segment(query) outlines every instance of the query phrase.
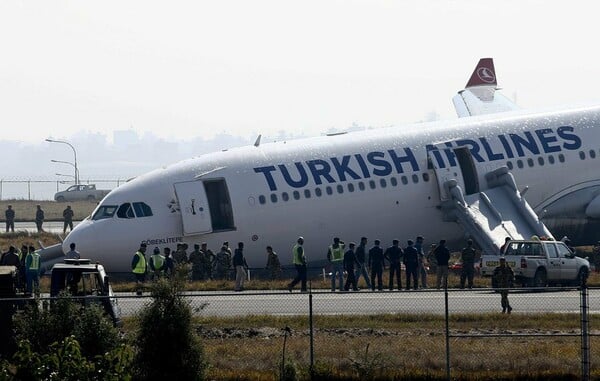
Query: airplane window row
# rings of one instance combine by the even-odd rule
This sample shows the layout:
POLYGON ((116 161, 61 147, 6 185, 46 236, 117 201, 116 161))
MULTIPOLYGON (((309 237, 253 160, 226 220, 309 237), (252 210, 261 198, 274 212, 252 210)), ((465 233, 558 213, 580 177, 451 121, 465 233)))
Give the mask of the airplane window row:
MULTIPOLYGON (((388 184, 393 187, 398 186, 399 182, 395 176, 389 179, 382 178, 377 181, 372 179, 365 183, 366 182, 361 181, 355 184, 353 183, 348 183, 345 188, 341 183, 334 187, 330 186, 325 186, 324 190, 327 195, 333 195, 335 191, 338 194, 343 194, 344 192, 353 193, 358 189, 360 191, 364 191, 368 188, 371 189, 375 189, 379 186, 381 188, 387 188, 388 184)), ((293 198, 294 200, 298 200, 302 197, 308 199, 313 196, 313 192, 309 189, 304 189, 302 192, 298 191, 291 192, 291 196, 288 192, 282 192, 280 197, 282 201, 286 202, 293 198)), ((273 204, 279 201, 279 197, 277 193, 273 193, 268 197, 273 204)), ((318 197, 323 196, 323 189, 317 186, 314 190, 314 196, 318 197)), ((403 185, 407 185, 409 182, 409 177, 401 175, 400 180, 403 185)), ((261 194, 258 198, 259 204, 265 204, 267 201, 267 197, 261 194)), ((417 174, 413 174, 410 178, 414 184, 418 183, 420 179, 417 174)), ((427 182, 431 179, 428 173, 422 173, 422 180, 427 182)))
MULTIPOLYGON (((524 168, 526 163, 528 167, 532 167, 536 164, 533 158, 527 158, 526 162, 520 159, 516 159, 516 167, 520 169, 524 168)), ((545 165, 546 162, 543 156, 538 156, 537 161, 538 165, 541 166, 545 165)), ((548 164, 555 164, 556 160, 552 154, 547 157, 548 164)), ((558 161, 562 163, 565 162, 565 157, 562 153, 557 155, 558 161)), ((510 170, 514 169, 515 165, 512 161, 508 161, 507 164, 508 169, 510 170)))
POLYGON ((116 213, 118 218, 123 218, 128 219, 135 218, 148 217, 153 215, 152 209, 146 203, 142 202, 135 202, 133 203, 124 203, 119 206, 115 205, 106 205, 100 206, 96 212, 92 217, 92 220, 97 220, 113 218, 116 213))

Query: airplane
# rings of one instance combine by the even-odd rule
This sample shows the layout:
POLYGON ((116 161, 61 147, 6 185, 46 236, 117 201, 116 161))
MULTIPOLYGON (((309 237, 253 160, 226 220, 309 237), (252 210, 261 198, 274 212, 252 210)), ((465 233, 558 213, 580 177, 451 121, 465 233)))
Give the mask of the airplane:
POLYGON ((250 267, 263 268, 267 258, 265 249, 268 244, 277 252, 283 265, 292 264, 291 247, 301 235, 309 265, 323 262, 334 236, 348 243, 368 236, 369 244, 379 238, 385 248, 396 237, 403 243, 421 234, 429 244, 445 238, 450 248, 458 249, 467 236, 475 236, 482 247, 499 247, 508 233, 512 236, 522 234, 568 235, 574 243, 597 242, 600 217, 600 129, 600 106, 584 106, 565 110, 523 111, 497 91, 496 73, 491 58, 480 60, 465 88, 453 98, 459 119, 320 136, 262 144, 259 137, 254 145, 206 154, 146 173, 111 191, 97 206, 90 217, 81 222, 63 241, 64 253, 73 242, 84 257, 99 261, 111 272, 129 272, 132 256, 141 243, 160 248, 204 242, 216 253, 226 240, 234 247, 244 241, 246 258, 250 267), (502 178, 505 191, 494 194, 495 181, 502 178), (523 233, 519 230, 521 225, 533 227, 523 233))

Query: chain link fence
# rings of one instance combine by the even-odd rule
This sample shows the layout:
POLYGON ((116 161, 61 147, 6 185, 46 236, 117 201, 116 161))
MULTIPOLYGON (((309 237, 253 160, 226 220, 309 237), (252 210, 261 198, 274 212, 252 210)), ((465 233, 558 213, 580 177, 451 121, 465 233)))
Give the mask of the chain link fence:
MULTIPOLYGON (((183 294, 193 311, 197 333, 202 337, 208 362, 216 376, 242 374, 248 375, 269 374, 276 379, 282 364, 289 364, 306 376, 331 377, 351 374, 361 379, 376 377, 490 378, 523 376, 586 379, 600 376, 595 367, 600 334, 600 289, 575 288, 509 289, 509 297, 512 313, 502 313, 500 293, 488 288, 468 290, 453 289, 439 290, 332 292, 315 289, 306 293, 273 291, 215 292, 188 292, 183 294)), ((146 291, 141 297, 131 293, 119 293, 115 298, 121 310, 124 332, 133 332, 141 310, 153 301, 146 291)))
MULTIPOLYGON (((27 179, 0 179, 0 200, 10 200, 14 199, 23 200, 54 200, 54 194, 60 191, 66 190, 69 186, 73 185, 73 181, 55 180, 27 179)), ((81 179, 80 184, 96 184, 96 189, 114 189, 126 181, 122 179, 81 179)))

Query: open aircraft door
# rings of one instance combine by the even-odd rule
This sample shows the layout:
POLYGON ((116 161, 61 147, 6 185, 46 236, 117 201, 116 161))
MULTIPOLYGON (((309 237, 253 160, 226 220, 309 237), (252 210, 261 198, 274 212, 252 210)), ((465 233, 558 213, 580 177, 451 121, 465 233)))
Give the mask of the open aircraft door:
POLYGON ((444 186, 445 183, 450 180, 455 180, 460 187, 464 190, 464 182, 462 172, 460 168, 456 162, 454 153, 451 148, 443 148, 428 151, 428 165, 433 169, 438 185, 440 197, 440 201, 446 201, 452 198, 451 197, 444 186), (451 165, 448 155, 453 158, 454 166, 451 165))
POLYGON ((182 220, 184 236, 212 232, 212 226, 211 215, 203 181, 188 181, 174 184, 175 191, 179 204, 182 220))

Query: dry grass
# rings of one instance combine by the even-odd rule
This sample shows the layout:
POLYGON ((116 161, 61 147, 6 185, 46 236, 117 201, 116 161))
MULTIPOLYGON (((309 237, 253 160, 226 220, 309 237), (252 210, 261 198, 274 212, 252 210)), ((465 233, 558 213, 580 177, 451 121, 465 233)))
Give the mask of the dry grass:
POLYGON ((15 220, 18 222, 35 220, 36 206, 39 204, 44 211, 46 221, 63 221, 62 213, 68 204, 71 206, 75 214, 74 219, 76 220, 80 220, 91 214, 98 202, 94 201, 81 201, 60 203, 53 201, 4 200, 3 199, 0 203, 0 221, 4 222, 4 212, 9 204, 11 205, 15 211, 15 220))

